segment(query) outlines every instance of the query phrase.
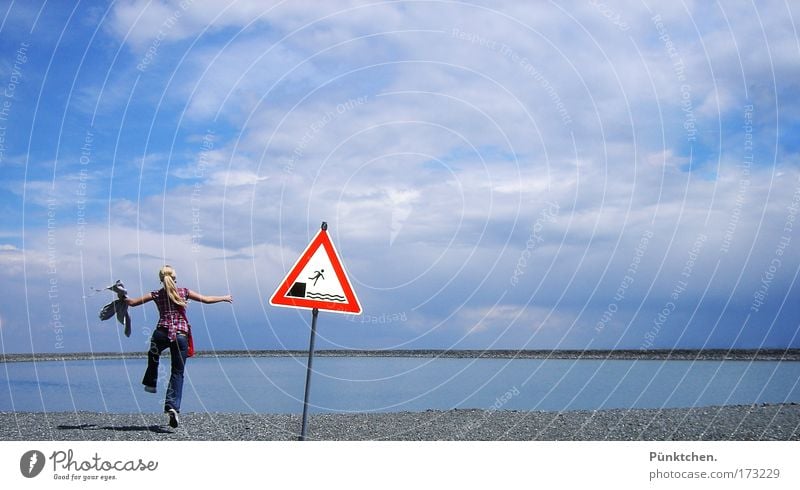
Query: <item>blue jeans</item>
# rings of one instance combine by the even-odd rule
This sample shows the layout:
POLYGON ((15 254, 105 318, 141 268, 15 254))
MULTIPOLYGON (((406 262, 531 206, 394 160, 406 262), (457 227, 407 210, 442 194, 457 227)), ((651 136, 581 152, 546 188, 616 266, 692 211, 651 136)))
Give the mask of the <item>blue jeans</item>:
POLYGON ((161 352, 167 348, 170 348, 171 362, 171 374, 166 393, 164 410, 174 409, 180 412, 185 366, 188 348, 188 339, 186 335, 178 334, 175 342, 169 342, 167 330, 158 328, 153 332, 148 353, 148 362, 146 371, 142 381, 145 386, 156 387, 158 375, 158 370, 161 352))

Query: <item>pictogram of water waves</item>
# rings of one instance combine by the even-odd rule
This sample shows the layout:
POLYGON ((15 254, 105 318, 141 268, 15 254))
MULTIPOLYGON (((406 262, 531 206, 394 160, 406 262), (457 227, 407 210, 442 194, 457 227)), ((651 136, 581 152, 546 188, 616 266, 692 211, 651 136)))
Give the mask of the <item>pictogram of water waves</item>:
POLYGON ((342 303, 346 302, 346 298, 343 296, 337 295, 308 292, 305 297, 312 299, 328 301, 337 302, 342 302, 342 303))

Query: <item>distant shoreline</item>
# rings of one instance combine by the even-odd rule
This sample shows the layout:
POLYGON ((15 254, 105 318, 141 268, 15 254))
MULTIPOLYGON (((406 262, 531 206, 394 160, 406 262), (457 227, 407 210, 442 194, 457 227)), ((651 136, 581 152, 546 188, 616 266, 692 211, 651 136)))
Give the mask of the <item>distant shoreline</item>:
MULTIPOLYGON (((713 349, 637 350, 633 349, 617 350, 347 350, 315 350, 315 357, 403 357, 408 358, 517 359, 581 359, 604 360, 725 360, 754 361, 800 361, 800 349, 713 349)), ((136 359, 145 358, 145 352, 103 352, 99 353, 47 353, 25 354, 0 354, 0 362, 31 362, 89 360, 136 359)), ((197 351, 195 358, 259 357, 298 357, 307 356, 308 351, 298 350, 230 350, 228 351, 197 351)))

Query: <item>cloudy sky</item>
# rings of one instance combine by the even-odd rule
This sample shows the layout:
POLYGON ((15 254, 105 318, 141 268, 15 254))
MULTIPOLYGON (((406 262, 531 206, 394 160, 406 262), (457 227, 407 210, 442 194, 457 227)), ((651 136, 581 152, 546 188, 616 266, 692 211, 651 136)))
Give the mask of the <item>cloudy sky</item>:
POLYGON ((121 279, 136 296, 159 288, 157 269, 166 262, 177 268, 179 284, 206 294, 234 294, 235 304, 189 306, 198 349, 303 349, 308 343, 310 312, 271 307, 267 299, 325 220, 365 311, 360 316, 320 313, 318 348, 777 348, 800 347, 800 252, 800 84, 799 10, 793 2, 652 2, 648 1, 502 2, 416 1, 366 2, 127 0, 113 2, 3 2, 0 12, 0 288, 0 347, 3 352, 142 351, 157 318, 153 304, 133 310, 133 336, 125 339, 119 326, 96 315, 112 295, 93 291, 121 279))

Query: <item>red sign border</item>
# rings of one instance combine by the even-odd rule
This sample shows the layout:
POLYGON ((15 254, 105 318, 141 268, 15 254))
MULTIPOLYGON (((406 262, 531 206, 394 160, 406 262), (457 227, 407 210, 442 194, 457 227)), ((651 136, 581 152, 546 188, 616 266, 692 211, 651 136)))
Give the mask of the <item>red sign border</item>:
POLYGON ((274 306, 310 309, 317 309, 349 314, 362 314, 362 309, 348 278, 337 252, 326 230, 320 229, 270 299, 270 304, 274 306), (341 303, 286 296, 289 290, 312 257, 321 246, 327 254, 336 275, 342 287, 347 303, 341 303))

